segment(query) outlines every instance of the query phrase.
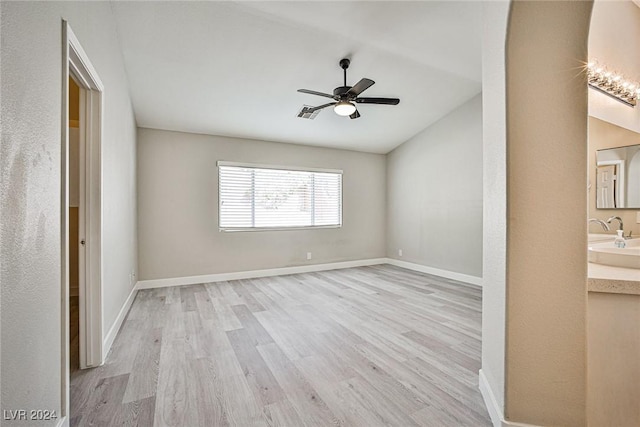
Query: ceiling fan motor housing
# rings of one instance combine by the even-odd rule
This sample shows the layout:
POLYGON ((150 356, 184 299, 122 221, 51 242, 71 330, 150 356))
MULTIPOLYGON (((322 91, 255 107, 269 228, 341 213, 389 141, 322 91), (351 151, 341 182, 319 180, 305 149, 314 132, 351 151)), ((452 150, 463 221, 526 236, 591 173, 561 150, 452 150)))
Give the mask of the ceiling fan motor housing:
POLYGON ((334 96, 342 98, 347 98, 347 95, 346 95, 349 89, 351 89, 351 86, 342 86, 334 89, 333 92, 334 96))

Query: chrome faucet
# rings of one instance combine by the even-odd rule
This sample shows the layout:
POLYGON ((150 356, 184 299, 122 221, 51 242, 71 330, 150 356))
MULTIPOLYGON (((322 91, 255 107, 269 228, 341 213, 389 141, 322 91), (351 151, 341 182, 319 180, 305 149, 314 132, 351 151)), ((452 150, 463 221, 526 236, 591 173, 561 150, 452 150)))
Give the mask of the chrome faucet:
POLYGON ((598 223, 605 231, 610 231, 610 229, 609 225, 605 222, 599 219, 595 218, 589 218, 588 220, 588 224, 594 223, 598 223))
POLYGON ((623 223, 622 219, 620 217, 616 216, 610 216, 612 217, 608 218, 606 222, 610 225, 613 220, 617 220, 619 224, 618 230, 624 230, 623 223))
POLYGON ((630 230, 628 235, 626 236, 624 236, 624 230, 623 223, 621 218, 617 216, 611 216, 606 222, 610 224, 612 220, 617 220, 619 224, 619 226, 618 230, 623 230, 623 237, 626 239, 631 239, 632 237, 632 231, 630 230))

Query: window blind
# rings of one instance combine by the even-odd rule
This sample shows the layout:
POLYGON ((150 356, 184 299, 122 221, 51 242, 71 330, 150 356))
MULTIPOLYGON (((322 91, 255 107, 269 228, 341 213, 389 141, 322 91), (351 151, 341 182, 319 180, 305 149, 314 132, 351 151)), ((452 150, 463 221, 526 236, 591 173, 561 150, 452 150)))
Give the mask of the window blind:
POLYGON ((219 161, 219 226, 221 230, 232 230, 277 228, 318 227, 342 226, 342 171, 326 170, 283 169, 275 167, 259 165, 245 165, 219 161))

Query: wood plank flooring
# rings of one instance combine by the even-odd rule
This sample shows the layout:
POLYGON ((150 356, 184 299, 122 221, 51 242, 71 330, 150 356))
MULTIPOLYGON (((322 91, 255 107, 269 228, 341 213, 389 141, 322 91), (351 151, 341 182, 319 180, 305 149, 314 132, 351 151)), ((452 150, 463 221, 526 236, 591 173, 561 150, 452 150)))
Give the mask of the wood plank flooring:
POLYGON ((458 282, 385 265, 313 273, 139 291, 104 366, 95 369, 74 371, 71 381, 71 426, 384 426, 491 426, 490 421, 477 386, 481 347, 481 289, 458 282))
POLYGON ((69 333, 70 347, 69 345, 70 353, 70 372, 73 372, 79 369, 79 300, 78 296, 69 296, 69 333))

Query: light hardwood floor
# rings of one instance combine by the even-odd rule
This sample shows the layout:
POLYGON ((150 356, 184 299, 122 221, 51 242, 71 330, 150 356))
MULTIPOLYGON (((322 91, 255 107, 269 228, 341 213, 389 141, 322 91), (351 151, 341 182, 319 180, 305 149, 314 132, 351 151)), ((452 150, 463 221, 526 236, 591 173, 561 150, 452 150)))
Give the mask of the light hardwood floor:
POLYGON ((103 367, 73 372, 71 387, 71 425, 206 426, 384 426, 487 426, 491 425, 477 386, 481 347, 481 292, 479 288, 386 265, 140 291, 103 367))

